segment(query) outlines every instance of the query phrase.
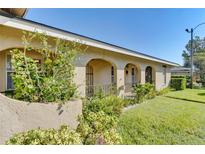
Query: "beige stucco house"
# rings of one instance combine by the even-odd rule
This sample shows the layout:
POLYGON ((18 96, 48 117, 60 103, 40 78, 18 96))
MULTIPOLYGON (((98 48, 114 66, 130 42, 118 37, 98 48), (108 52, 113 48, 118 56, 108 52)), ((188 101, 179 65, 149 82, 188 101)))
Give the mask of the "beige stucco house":
MULTIPOLYGON (((169 83, 171 74, 170 69, 173 67, 178 66, 178 64, 172 62, 134 51, 121 47, 97 40, 52 27, 22 18, 9 15, 0 12, 0 92, 2 92, 13 89, 12 80, 11 75, 13 71, 11 67, 11 57, 8 52, 13 48, 21 48, 23 47, 21 39, 22 35, 22 31, 37 31, 41 33, 45 33, 49 36, 53 38, 61 38, 66 40, 71 41, 79 40, 88 46, 87 50, 82 54, 79 55, 75 63, 75 82, 78 88, 78 93, 83 97, 87 95, 92 95, 99 86, 104 92, 109 91, 111 87, 115 86, 117 88, 119 96, 124 96, 130 93, 133 85, 137 83, 143 83, 150 82, 154 83, 157 90, 167 87, 169 83)), ((35 52, 30 52, 28 55, 42 62, 41 56, 35 52)), ((34 46, 38 46, 39 42, 35 42, 34 46)))

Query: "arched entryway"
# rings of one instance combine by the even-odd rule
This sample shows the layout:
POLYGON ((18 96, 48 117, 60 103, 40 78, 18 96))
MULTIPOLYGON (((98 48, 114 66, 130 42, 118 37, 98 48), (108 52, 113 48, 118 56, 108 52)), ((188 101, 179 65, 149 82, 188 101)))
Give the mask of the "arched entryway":
POLYGON ((125 81, 125 93, 130 92, 131 92, 133 87, 138 83, 140 82, 140 79, 139 70, 136 65, 129 63, 125 66, 124 70, 126 71, 124 71, 125 81))
POLYGON ((101 91, 104 94, 108 94, 113 90, 116 85, 116 77, 117 79, 116 72, 116 66, 113 64, 105 60, 101 59, 93 59, 89 61, 86 66, 86 96, 90 97, 97 93, 101 91))

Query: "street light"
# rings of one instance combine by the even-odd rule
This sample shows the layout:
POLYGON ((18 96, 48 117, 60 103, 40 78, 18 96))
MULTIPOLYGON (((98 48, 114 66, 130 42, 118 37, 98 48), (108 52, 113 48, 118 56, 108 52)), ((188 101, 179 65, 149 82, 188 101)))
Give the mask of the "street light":
POLYGON ((191 90, 193 87, 193 34, 194 30, 198 28, 200 26, 204 24, 205 24, 205 22, 199 24, 194 28, 189 29, 191 30, 188 29, 184 30, 188 33, 191 33, 191 90))

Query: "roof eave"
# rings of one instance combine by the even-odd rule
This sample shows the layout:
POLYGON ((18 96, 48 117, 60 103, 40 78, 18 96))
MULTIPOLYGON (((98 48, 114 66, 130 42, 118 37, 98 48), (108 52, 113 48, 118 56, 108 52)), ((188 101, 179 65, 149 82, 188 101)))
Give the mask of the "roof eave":
POLYGON ((0 19, 0 24, 18 29, 24 30, 27 31, 36 31, 40 33, 45 33, 50 36, 68 40, 71 41, 81 40, 81 41, 87 45, 109 50, 115 52, 140 58, 153 61, 164 64, 172 66, 180 66, 179 64, 175 63, 165 60, 151 56, 141 53, 128 49, 111 44, 101 41, 84 36, 70 32, 53 27, 39 23, 32 21, 16 17, 14 17, 2 15, 0 19))

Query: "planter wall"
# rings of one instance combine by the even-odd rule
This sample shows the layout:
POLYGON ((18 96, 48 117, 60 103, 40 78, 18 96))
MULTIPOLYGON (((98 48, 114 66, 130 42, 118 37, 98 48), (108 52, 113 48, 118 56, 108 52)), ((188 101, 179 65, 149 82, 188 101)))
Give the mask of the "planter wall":
POLYGON ((0 144, 4 144, 6 140, 7 140, 14 134, 20 132, 26 131, 32 129, 39 128, 58 128, 62 125, 64 124, 68 125, 72 128, 74 129, 76 128, 78 123, 77 120, 78 115, 82 113, 82 102, 81 100, 77 100, 69 101, 63 105, 55 104, 33 103, 24 102, 11 99, 5 96, 0 94, 0 144))

